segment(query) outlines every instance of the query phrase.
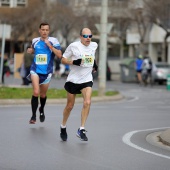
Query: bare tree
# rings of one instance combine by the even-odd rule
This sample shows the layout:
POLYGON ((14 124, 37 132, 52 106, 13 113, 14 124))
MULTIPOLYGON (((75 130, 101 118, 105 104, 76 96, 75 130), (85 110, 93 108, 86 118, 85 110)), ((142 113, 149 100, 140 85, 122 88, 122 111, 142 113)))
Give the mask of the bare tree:
POLYGON ((144 7, 140 8, 142 7, 138 7, 132 10, 132 17, 133 15, 132 22, 132 26, 135 28, 137 28, 137 32, 139 33, 140 37, 139 52, 139 54, 144 55, 144 49, 145 51, 144 42, 147 31, 148 25, 148 21, 143 8, 144 7))
POLYGON ((94 27, 95 22, 94 17, 88 17, 85 13, 81 15, 76 15, 76 12, 69 6, 62 3, 60 3, 56 1, 51 2, 51 4, 44 0, 30 0, 27 7, 18 9, 10 9, 2 15, 1 14, 0 19, 4 18, 3 19, 12 26, 12 30, 11 37, 12 43, 13 41, 11 49, 12 49, 15 43, 19 41, 23 43, 20 46, 20 48, 22 52, 25 43, 31 41, 33 37, 38 36, 38 27, 41 21, 46 21, 50 24, 51 28, 51 35, 56 36, 57 30, 60 30, 62 35, 66 41, 66 45, 67 47, 70 42, 71 38, 77 38, 78 34, 76 33, 83 27, 85 26, 92 27, 94 30, 95 26, 94 27))
POLYGON ((31 41, 33 35, 37 35, 37 31, 38 25, 41 19, 41 17, 45 8, 42 8, 46 5, 44 5, 45 1, 41 0, 30 0, 28 4, 28 6, 20 8, 2 8, 0 12, 0 20, 3 24, 4 23, 11 25, 11 30, 10 57, 14 56, 13 55, 13 52, 15 52, 14 45, 16 44, 20 45, 19 48, 20 50, 18 51, 23 51, 25 42, 31 41))
POLYGON ((161 27, 165 30, 166 34, 164 40, 162 52, 162 59, 165 61, 167 61, 167 39, 170 35, 170 4, 170 0, 144 0, 145 9, 147 13, 147 17, 149 18, 150 22, 155 24, 161 27))
POLYGON ((71 33, 74 38, 74 35, 72 34, 73 30, 77 30, 81 24, 81 22, 80 17, 75 16, 75 15, 71 7, 66 5, 60 4, 62 3, 53 2, 49 7, 48 12, 45 16, 51 24, 51 34, 56 34, 57 30, 60 30, 62 35, 66 41, 66 45, 67 47, 70 42, 69 41, 71 33))
POLYGON ((23 10, 19 11, 19 10, 15 12, 13 16, 11 16, 11 22, 13 30, 12 31, 12 37, 15 41, 16 40, 22 37, 25 43, 26 42, 30 40, 31 37, 32 39, 33 34, 37 34, 38 28, 40 21, 42 21, 43 13, 46 12, 46 8, 43 7, 46 5, 45 2, 41 1, 43 2, 39 3, 39 0, 34 0, 36 1, 31 1, 31 2, 28 7, 23 10))
POLYGON ((127 8, 129 1, 130 0, 125 0, 127 1, 118 2, 120 1, 110 1, 109 7, 110 11, 110 14, 108 18, 109 23, 113 23, 114 25, 111 34, 114 37, 118 37, 119 41, 120 49, 120 59, 123 59, 124 57, 124 51, 127 29, 128 29, 131 22, 131 15, 129 15, 129 10, 127 8))

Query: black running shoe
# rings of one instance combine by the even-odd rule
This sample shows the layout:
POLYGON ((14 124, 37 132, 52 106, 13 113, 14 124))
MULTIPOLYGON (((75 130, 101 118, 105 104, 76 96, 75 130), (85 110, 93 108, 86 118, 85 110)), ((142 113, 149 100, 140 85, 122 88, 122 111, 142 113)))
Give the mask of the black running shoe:
POLYGON ((88 141, 88 137, 87 139, 86 132, 88 132, 84 129, 80 130, 79 128, 77 132, 77 137, 78 137, 83 141, 88 141))
POLYGON ((40 122, 44 122, 45 120, 45 116, 44 112, 41 111, 41 107, 39 108, 40 116, 39 115, 40 122))
POLYGON ((61 132, 60 135, 60 136, 63 141, 67 141, 67 135, 66 128, 62 128, 60 127, 61 132))
POLYGON ((36 122, 36 117, 32 116, 29 122, 31 124, 35 124, 36 122))

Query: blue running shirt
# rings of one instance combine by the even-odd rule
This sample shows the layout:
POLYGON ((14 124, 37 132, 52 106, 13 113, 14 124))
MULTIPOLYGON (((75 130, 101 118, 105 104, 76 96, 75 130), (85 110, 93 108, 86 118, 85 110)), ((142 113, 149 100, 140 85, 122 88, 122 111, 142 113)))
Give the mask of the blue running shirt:
POLYGON ((138 71, 142 69, 142 65, 143 61, 142 59, 136 59, 136 70, 138 71))
MULTIPOLYGON (((32 41, 32 46, 34 50, 34 57, 33 62, 31 66, 30 70, 40 74, 46 74, 53 73, 53 64, 55 55, 52 51, 40 37, 36 38, 35 37, 32 41)), ((48 37, 48 39, 53 47, 59 50, 61 50, 61 47, 58 40, 56 38, 52 37, 48 37)))

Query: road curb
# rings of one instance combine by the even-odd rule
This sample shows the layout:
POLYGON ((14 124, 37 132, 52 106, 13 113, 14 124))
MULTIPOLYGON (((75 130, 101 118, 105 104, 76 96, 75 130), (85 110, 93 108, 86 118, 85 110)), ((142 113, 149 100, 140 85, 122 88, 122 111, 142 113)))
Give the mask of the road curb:
MULTIPOLYGON (((31 103, 31 99, 0 99, 0 105, 27 105, 31 103)), ((99 102, 114 101, 122 100, 125 97, 120 94, 117 95, 111 96, 104 96, 98 97, 100 96, 94 97, 92 97, 92 103, 95 102, 99 102)), ((65 98, 63 99, 47 99, 47 104, 65 104, 67 101, 67 99, 65 98)), ((76 102, 78 103, 83 102, 82 96, 81 98, 76 98, 76 102)))
POLYGON ((168 130, 163 131, 159 136, 161 142, 166 145, 170 146, 170 129, 166 129, 168 130))

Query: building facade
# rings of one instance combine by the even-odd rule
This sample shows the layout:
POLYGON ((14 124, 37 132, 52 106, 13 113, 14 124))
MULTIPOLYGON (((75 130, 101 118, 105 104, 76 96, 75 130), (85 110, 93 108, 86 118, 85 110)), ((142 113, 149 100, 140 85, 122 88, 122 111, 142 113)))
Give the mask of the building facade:
MULTIPOLYGON (((138 28, 142 25, 136 25, 136 10, 140 15, 144 10, 145 8, 142 0, 108 0, 108 23, 113 26, 109 33, 107 38, 108 42, 108 56, 107 60, 113 74, 113 77, 120 74, 120 64, 123 58, 127 57, 131 57, 135 58, 140 53, 141 35, 138 28)), ((166 31, 159 26, 159 25, 148 22, 145 37, 144 35, 143 45, 144 51, 148 51, 149 55, 155 63, 157 62, 159 57, 161 57, 163 61, 170 63, 170 37, 166 40, 168 44, 167 57, 163 57, 162 52, 163 45, 166 34, 166 31)), ((63 5, 70 6, 74 12, 77 17, 83 16, 84 21, 84 25, 86 25, 86 19, 93 18, 97 18, 93 24, 100 24, 101 4, 102 0, 51 0, 47 1, 43 0, 39 0, 40 4, 43 1, 50 3, 55 2, 62 3, 63 5)), ((34 1, 38 1, 38 0, 0 0, 0 17, 1 15, 0 22, 3 23, 3 18, 9 19, 5 16, 11 15, 19 10, 25 10, 30 3, 34 1)), ((94 40, 98 42, 100 37, 99 32, 96 27, 94 30, 93 28, 94 36, 94 40)))

